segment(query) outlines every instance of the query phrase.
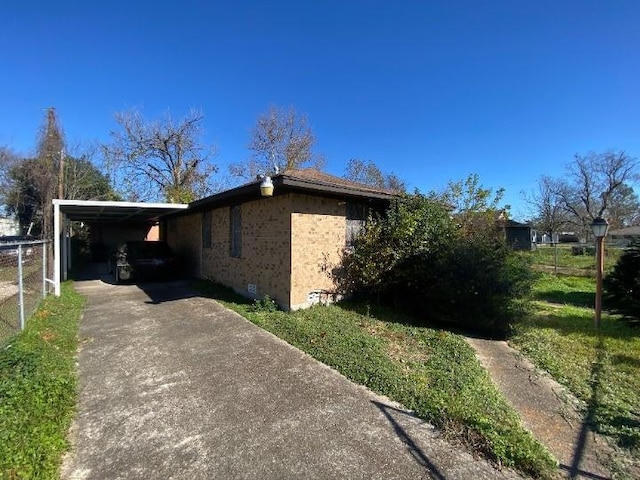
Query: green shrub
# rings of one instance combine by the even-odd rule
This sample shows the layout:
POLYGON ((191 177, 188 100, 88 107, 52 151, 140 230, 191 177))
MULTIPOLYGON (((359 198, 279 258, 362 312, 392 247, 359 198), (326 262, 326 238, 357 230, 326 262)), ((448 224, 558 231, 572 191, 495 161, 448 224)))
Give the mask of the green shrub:
POLYGON ((534 278, 526 257, 515 253, 503 245, 487 241, 483 242, 462 238, 441 254, 425 254, 409 259, 398 267, 405 279, 393 293, 395 303, 409 308, 416 314, 428 321, 438 320, 465 329, 502 336, 509 333, 511 325, 524 311, 522 299, 529 295, 534 278))
POLYGON ((439 198, 415 194, 406 196, 394 202, 384 217, 373 219, 354 243, 353 250, 344 255, 341 268, 332 270, 339 273, 337 280, 343 291, 366 297, 413 313, 419 322, 432 323, 437 321, 451 323, 455 326, 504 335, 522 310, 524 297, 528 295, 534 280, 527 257, 514 253, 507 247, 495 222, 496 215, 493 211, 467 212, 462 216, 452 215, 439 198))
POLYGON ((613 269, 607 276, 604 283, 607 304, 621 312, 640 319, 640 240, 634 240, 630 247, 624 252, 613 269))

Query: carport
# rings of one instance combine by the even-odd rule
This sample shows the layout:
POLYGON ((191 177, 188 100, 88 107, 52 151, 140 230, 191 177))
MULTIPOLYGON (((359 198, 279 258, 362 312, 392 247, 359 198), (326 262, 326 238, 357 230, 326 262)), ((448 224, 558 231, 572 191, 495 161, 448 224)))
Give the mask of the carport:
POLYGON ((69 200, 53 199, 54 213, 54 254, 53 258, 54 272, 53 282, 55 295, 60 296, 60 282, 68 278, 68 273, 70 266, 70 241, 69 222, 76 221, 94 224, 115 225, 124 223, 133 224, 147 225, 159 222, 163 216, 188 208, 188 204, 131 202, 107 201, 69 200))

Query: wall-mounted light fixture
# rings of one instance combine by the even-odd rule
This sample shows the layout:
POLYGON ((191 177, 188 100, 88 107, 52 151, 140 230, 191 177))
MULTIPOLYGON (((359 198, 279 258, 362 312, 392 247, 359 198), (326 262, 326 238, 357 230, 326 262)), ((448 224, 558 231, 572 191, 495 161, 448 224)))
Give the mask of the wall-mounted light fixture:
POLYGON ((274 188, 271 177, 267 175, 265 175, 262 180, 260 187, 261 195, 264 197, 272 197, 274 188))

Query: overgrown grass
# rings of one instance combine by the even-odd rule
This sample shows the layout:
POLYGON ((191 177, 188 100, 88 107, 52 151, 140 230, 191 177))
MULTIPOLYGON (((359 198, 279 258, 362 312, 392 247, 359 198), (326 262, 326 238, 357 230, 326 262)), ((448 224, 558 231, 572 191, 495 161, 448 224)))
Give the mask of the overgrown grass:
POLYGON ((387 310, 372 311, 360 305, 346 304, 315 308, 287 313, 260 308, 260 304, 251 304, 224 288, 207 282, 196 284, 200 291, 219 300, 251 321, 334 368, 350 379, 403 404, 422 418, 438 426, 448 437, 460 440, 497 463, 514 467, 534 476, 549 476, 555 471, 555 461, 544 447, 527 431, 522 428, 518 416, 495 388, 487 374, 478 362, 472 349, 462 337, 442 330, 411 326, 409 319, 387 310))
POLYGON ((77 346, 78 321, 84 304, 83 298, 75 292, 70 284, 66 283, 62 285, 61 298, 47 297, 29 320, 26 329, 5 343, 0 351, 0 478, 57 478, 61 455, 67 447, 66 435, 72 419, 76 398, 75 354, 77 346))
POLYGON ((631 327, 619 316, 603 314, 600 330, 596 330, 593 324, 594 279, 542 276, 535 287, 535 295, 538 301, 534 302, 534 310, 528 320, 516 326, 515 335, 510 341, 516 346, 538 366, 547 371, 557 380, 568 387, 573 394, 583 402, 585 416, 595 430, 611 437, 634 457, 640 460, 640 329, 631 327))

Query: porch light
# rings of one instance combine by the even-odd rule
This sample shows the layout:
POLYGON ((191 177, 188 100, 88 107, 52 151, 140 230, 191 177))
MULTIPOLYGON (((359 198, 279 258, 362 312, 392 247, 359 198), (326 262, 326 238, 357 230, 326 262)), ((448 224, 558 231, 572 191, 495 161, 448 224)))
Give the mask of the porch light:
POLYGON ((265 175, 262 180, 260 187, 261 195, 264 197, 272 197, 274 188, 271 177, 267 175, 265 175))

